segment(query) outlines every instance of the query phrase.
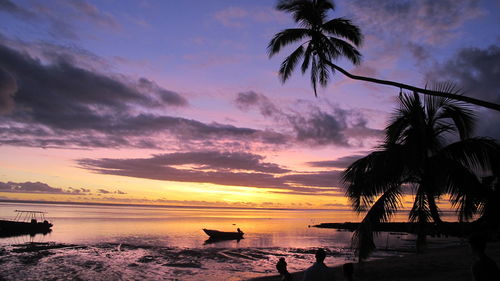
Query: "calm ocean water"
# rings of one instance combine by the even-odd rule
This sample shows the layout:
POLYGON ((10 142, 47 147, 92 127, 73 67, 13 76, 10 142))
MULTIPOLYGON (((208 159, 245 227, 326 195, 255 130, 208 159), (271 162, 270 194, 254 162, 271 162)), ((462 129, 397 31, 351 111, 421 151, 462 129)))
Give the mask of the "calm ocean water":
MULTIPOLYGON (((49 219, 54 225, 51 233, 43 235, 0 238, 3 271, 0 276, 8 280, 43 280, 66 279, 89 280, 238 280, 275 273, 275 262, 282 256, 286 258, 291 271, 303 270, 312 263, 314 250, 318 247, 328 248, 329 256, 326 261, 330 266, 354 259, 350 246, 351 232, 316 228, 308 226, 324 222, 358 221, 350 211, 226 209, 194 208, 166 208, 148 207, 0 203, 0 219, 14 218, 16 209, 45 211, 49 219), (245 233, 245 239, 211 243, 207 243, 207 237, 202 228, 235 231, 239 226, 245 233), (35 252, 20 251, 27 242, 49 243, 61 247, 35 252)), ((381 233, 377 240, 379 248, 393 250, 413 247, 413 235, 381 233)), ((373 257, 378 258, 388 255, 399 255, 398 251, 380 251, 373 257)), ((448 243, 448 240, 433 239, 433 243, 448 243)))

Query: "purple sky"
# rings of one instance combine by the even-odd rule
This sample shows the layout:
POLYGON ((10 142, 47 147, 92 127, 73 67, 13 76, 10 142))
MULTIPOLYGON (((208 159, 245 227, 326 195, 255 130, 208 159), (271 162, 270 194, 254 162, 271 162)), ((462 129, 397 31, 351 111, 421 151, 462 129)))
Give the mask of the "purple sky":
MULTIPOLYGON (((398 89, 353 81, 337 74, 315 99, 308 77, 296 72, 286 84, 281 84, 277 76, 280 63, 290 49, 271 59, 267 58, 266 46, 273 35, 283 29, 295 26, 290 16, 274 9, 275 1, 82 1, 24 1, 2 0, 0 4, 0 151, 0 198, 17 199, 223 205, 246 206, 311 207, 342 206, 346 204, 338 179, 340 170, 372 149, 380 142, 389 114, 394 110, 398 89)), ((336 1, 337 8, 331 17, 347 17, 360 27, 365 38, 361 51, 363 58, 361 65, 355 68, 345 60, 337 63, 353 73, 422 86, 442 81, 454 81, 468 95, 500 104, 500 5, 499 1, 445 0, 398 1, 394 0, 364 1, 336 1)), ((500 138, 499 113, 477 108, 478 120, 477 135, 500 138)))

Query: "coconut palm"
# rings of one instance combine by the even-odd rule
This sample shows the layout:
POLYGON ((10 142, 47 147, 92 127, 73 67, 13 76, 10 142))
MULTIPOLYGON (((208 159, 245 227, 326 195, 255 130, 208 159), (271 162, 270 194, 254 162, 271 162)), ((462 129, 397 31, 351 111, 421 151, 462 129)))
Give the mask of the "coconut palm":
MULTIPOLYGON (((493 140, 485 138, 471 138, 474 121, 474 113, 464 103, 444 98, 428 96, 422 101, 417 94, 401 94, 399 98, 400 107, 393 115, 389 125, 385 129, 386 136, 382 145, 375 151, 351 164, 342 174, 347 194, 355 211, 362 212, 370 208, 353 236, 353 243, 360 259, 366 258, 375 248, 373 240, 373 226, 381 222, 387 222, 400 207, 404 195, 414 194, 415 199, 409 215, 409 220, 418 226, 417 250, 425 240, 424 225, 428 222, 442 223, 437 201, 445 195, 449 196, 452 206, 456 208, 461 219, 467 220, 480 210, 484 185, 478 176, 478 171, 490 171, 490 162, 498 156, 498 144, 493 140)), ((445 87, 440 89, 453 92, 453 87, 445 87)))
POLYGON ((493 109, 500 111, 500 105, 476 99, 466 96, 420 88, 396 82, 355 75, 348 72, 333 62, 342 57, 346 58, 356 65, 360 63, 361 55, 357 49, 362 44, 362 35, 360 29, 348 19, 340 18, 328 19, 328 12, 333 11, 335 7, 332 0, 279 0, 276 9, 290 13, 299 27, 286 29, 274 35, 268 45, 269 58, 275 55, 284 47, 294 43, 300 44, 282 63, 278 73, 283 83, 290 77, 297 64, 302 60, 301 69, 303 75, 310 67, 311 82, 316 96, 317 94, 317 85, 326 86, 331 76, 337 71, 352 79, 393 86, 411 91, 428 95, 450 98, 493 109))

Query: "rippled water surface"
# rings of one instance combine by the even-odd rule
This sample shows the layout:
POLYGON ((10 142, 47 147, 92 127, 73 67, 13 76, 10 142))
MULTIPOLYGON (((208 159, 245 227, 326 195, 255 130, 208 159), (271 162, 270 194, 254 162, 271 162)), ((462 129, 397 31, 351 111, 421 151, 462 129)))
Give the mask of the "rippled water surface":
MULTIPOLYGON (((324 247, 330 252, 326 262, 330 265, 340 264, 354 258, 349 247, 352 233, 307 226, 324 222, 341 222, 358 220, 346 211, 262 210, 242 209, 178 208, 34 204, 0 203, 0 219, 14 218, 16 209, 45 211, 54 225, 51 233, 43 235, 0 238, 0 264, 3 269, 0 276, 8 280, 46 280, 63 279, 86 280, 238 280, 275 273, 275 263, 282 255, 286 258, 291 271, 302 270, 308 267, 313 260, 314 248, 324 247), (245 239, 210 243, 201 228, 235 231, 239 226, 245 233, 245 239), (33 241, 39 244, 25 244, 33 241)), ((414 238, 410 235, 383 233, 378 237, 379 248, 402 249, 412 247, 414 238)), ((394 251, 380 251, 375 258, 399 253, 394 251)), ((434 239, 433 243, 448 243, 449 241, 434 239)))

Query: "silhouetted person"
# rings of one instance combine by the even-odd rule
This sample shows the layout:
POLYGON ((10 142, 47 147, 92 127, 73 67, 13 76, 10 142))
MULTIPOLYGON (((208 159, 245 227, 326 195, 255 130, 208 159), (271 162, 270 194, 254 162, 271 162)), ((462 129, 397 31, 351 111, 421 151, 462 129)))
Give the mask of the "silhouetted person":
POLYGON ((500 270, 496 263, 489 257, 485 253, 486 244, 486 240, 484 236, 477 234, 473 234, 469 240, 473 255, 476 257, 472 265, 472 272, 474 281, 495 281, 500 280, 500 270))
POLYGON ((276 267, 281 277, 280 281, 291 281, 293 280, 291 275, 287 270, 287 264, 284 258, 280 258, 277 264, 276 263, 276 267))
POLYGON ((343 270, 344 278, 346 281, 354 281, 354 267, 352 263, 345 263, 343 266, 343 270))
POLYGON ((324 281, 328 280, 329 281, 334 279, 329 279, 329 268, 324 264, 324 260, 326 257, 326 252, 322 249, 318 249, 315 254, 316 262, 310 267, 305 271, 303 281, 324 281))
POLYGON ((243 232, 239 229, 241 228, 237 228, 237 232, 240 233, 241 233, 243 232))

